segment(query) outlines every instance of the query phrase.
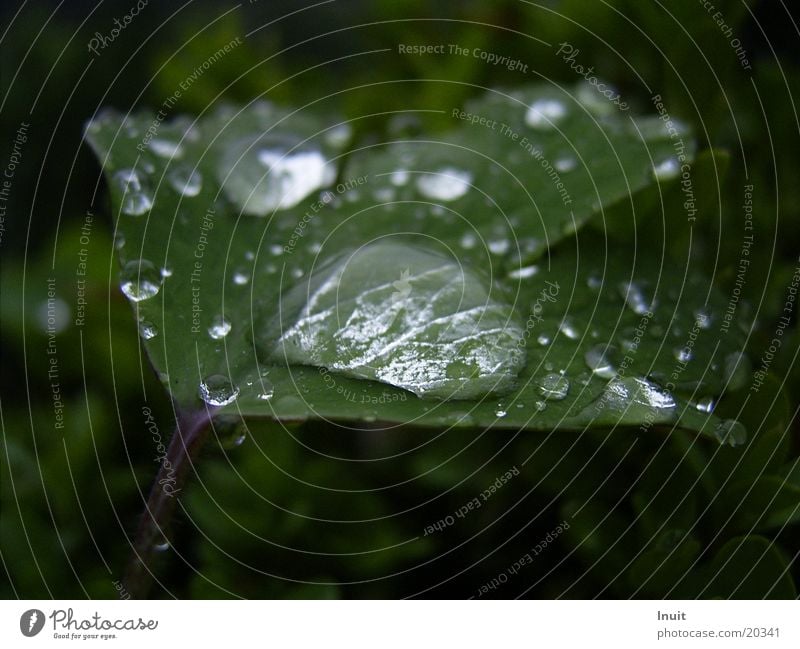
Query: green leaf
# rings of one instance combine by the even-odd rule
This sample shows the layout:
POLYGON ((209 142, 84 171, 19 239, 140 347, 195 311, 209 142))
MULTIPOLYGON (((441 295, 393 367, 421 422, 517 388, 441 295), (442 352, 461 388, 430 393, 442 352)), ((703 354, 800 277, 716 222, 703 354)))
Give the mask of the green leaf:
POLYGON ((536 89, 482 99, 467 108, 515 128, 556 160, 571 154, 579 165, 564 173, 573 203, 567 206, 544 167, 533 165, 522 144, 479 125, 462 125, 451 137, 471 145, 451 171, 438 166, 453 159, 452 147, 421 140, 416 155, 406 158, 392 146, 383 152, 353 151, 342 172, 341 154, 349 144, 348 126, 259 102, 240 110, 225 105, 195 122, 185 117, 164 124, 152 113, 127 118, 108 112, 90 123, 86 133, 109 178, 121 266, 121 290, 131 300, 151 362, 175 400, 184 407, 214 406, 229 414, 305 421, 308 417, 427 425, 496 426, 544 430, 581 429, 588 425, 681 426, 737 443, 742 432, 705 411, 705 403, 729 384, 728 359, 740 347, 741 335, 733 331, 717 344, 723 299, 694 271, 684 278, 666 277, 656 260, 604 250, 593 234, 556 248, 539 267, 527 261, 577 228, 605 204, 675 171, 674 146, 657 120, 636 120, 581 103, 562 91, 536 89), (308 346, 281 359, 275 325, 291 326, 316 309, 309 302, 313 287, 349 267, 340 260, 357 251, 353 283, 340 292, 339 315, 353 315, 360 300, 374 310, 390 306, 395 292, 408 302, 400 309, 409 316, 415 299, 441 312, 445 326, 381 331, 369 339, 387 347, 391 335, 399 335, 397 353, 368 368, 351 351, 343 355, 338 373, 310 365, 335 364, 341 334, 353 333, 348 324, 327 316, 322 347, 308 346), (404 272, 412 291, 379 289, 380 282, 403 283, 404 272), (435 297, 447 286, 464 288, 462 299, 435 297), (418 398, 414 392, 455 397, 445 401, 418 398), (451 325, 461 317, 462 338, 454 337, 451 325), (411 380, 414 369, 434 373, 411 380), (526 352, 523 368, 514 346, 526 352), (692 344, 686 359, 674 357, 692 344), (559 141, 576 149, 562 152, 559 141), (474 245, 486 234, 486 245, 474 245))
POLYGON ((787 560, 776 546, 766 538, 754 535, 743 537, 737 537, 727 542, 718 552, 704 573, 706 581, 698 595, 704 598, 769 599, 794 599, 796 595, 787 560))

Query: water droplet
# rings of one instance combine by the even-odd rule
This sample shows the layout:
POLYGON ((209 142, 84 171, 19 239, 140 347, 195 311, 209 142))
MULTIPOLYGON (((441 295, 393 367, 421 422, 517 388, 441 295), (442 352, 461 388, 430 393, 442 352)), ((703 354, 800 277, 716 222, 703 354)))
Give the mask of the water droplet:
POLYGON ((340 149, 347 145, 352 136, 352 129, 350 125, 346 123, 342 123, 328 129, 324 136, 326 143, 335 148, 340 149))
POLYGON ((151 262, 144 260, 128 262, 123 268, 120 274, 120 288, 129 300, 137 302, 151 298, 159 293, 163 280, 161 274, 151 262))
POLYGON ((313 146, 301 143, 299 139, 270 135, 262 135, 255 137, 244 138, 229 146, 219 160, 217 167, 217 176, 227 196, 247 215, 265 216, 277 209, 287 209, 295 206, 307 197, 333 181, 336 175, 336 167, 323 156, 322 152, 313 146))
POLYGON ((577 166, 577 159, 570 157, 564 157, 556 160, 553 165, 556 170, 561 173, 568 172, 574 170, 577 166))
POLYGON ((139 332, 141 337, 145 340, 150 340, 154 338, 158 334, 158 330, 156 326, 152 323, 146 320, 142 320, 139 324, 139 332))
POLYGON ((114 245, 115 249, 120 250, 124 248, 126 241, 124 234, 120 231, 117 231, 114 235, 114 245))
POLYGON ((538 389, 541 395, 547 400, 562 400, 567 396, 570 388, 570 382, 566 377, 558 373, 549 373, 537 380, 538 389))
POLYGON ((551 343, 551 339, 548 335, 544 334, 539 334, 538 338, 537 336, 537 341, 540 345, 545 346, 549 345, 551 343))
POLYGON ((566 116, 567 112, 566 106, 562 102, 552 99, 540 99, 533 102, 528 109, 525 116, 525 122, 531 127, 541 129, 553 128, 557 122, 566 116))
POLYGON ((732 447, 738 446, 744 444, 747 439, 747 431, 743 424, 736 420, 732 419, 728 419, 718 423, 713 432, 721 444, 726 444, 732 447))
POLYGON ((152 198, 144 191, 142 182, 138 173, 132 169, 124 169, 115 173, 112 179, 114 183, 123 193, 121 204, 121 209, 123 213, 134 216, 139 216, 148 212, 152 207, 152 198))
POLYGON ((469 232, 461 236, 460 245, 465 249, 470 249, 474 248, 477 243, 477 238, 473 233, 469 232))
POLYGON ((644 315, 652 311, 652 305, 646 298, 641 287, 636 282, 623 282, 618 285, 619 292, 627 305, 632 311, 638 315, 644 315))
POLYGON ((510 247, 510 243, 508 239, 503 238, 499 239, 494 239, 487 242, 488 249, 494 254, 503 255, 507 253, 510 247))
POLYGON ((542 400, 539 400, 535 402, 534 406, 537 411, 541 412, 545 410, 547 406, 546 402, 542 400))
POLYGON ((593 290, 598 290, 602 288, 603 280, 599 275, 592 274, 587 277, 587 281, 586 283, 589 288, 593 290))
POLYGON ((168 278, 172 276, 174 271, 170 268, 165 266, 160 269, 160 273, 162 278, 168 278))
POLYGON ((148 146, 157 156, 165 158, 179 158, 183 156, 184 151, 180 144, 166 139, 154 137, 150 139, 148 146))
POLYGON ((657 181, 667 181, 675 178, 680 174, 681 164, 677 157, 671 156, 653 165, 653 175, 657 181))
POLYGON ((597 376, 601 378, 608 379, 614 378, 617 373, 616 367, 613 360, 616 356, 616 351, 613 347, 602 344, 598 344, 589 349, 584 355, 584 359, 589 369, 597 376))
POLYGON ((498 418, 503 418, 507 416, 507 411, 501 408, 498 408, 495 412, 495 416, 498 418))
POLYGON ((334 259, 281 297, 284 323, 271 318, 258 339, 264 336, 263 354, 280 362, 325 368, 351 377, 376 380, 412 391, 419 396, 448 399, 467 398, 508 391, 525 358, 518 344, 524 330, 508 304, 498 302, 484 277, 450 258, 421 247, 381 240, 334 259))
POLYGON ((693 356, 691 349, 687 347, 679 347, 674 349, 674 357, 681 363, 687 363, 692 360, 693 356))
POLYGON ((427 173, 420 175, 416 182, 418 190, 426 197, 433 200, 452 201, 464 196, 469 189, 472 181, 472 174, 452 167, 444 167, 436 173, 427 173))
POLYGON ((507 276, 512 279, 526 279, 535 276, 540 271, 539 267, 535 265, 523 267, 510 271, 507 276))
POLYGON ((393 185, 398 186, 403 186, 407 184, 409 180, 410 175, 408 171, 404 169, 399 169, 392 172, 390 176, 390 181, 393 185))
POLYGON ((709 329, 713 323, 713 315, 711 309, 707 307, 702 307, 694 310, 694 316, 697 326, 702 329, 709 329))
POLYGON ((376 201, 383 202, 391 202, 395 200, 395 191, 390 187, 380 187, 374 191, 373 196, 376 201))
POLYGON ((243 271, 234 271, 232 278, 234 284, 240 286, 247 285, 250 280, 250 275, 243 271))
POLYGON ((194 197, 198 195, 202 188, 202 174, 197 170, 187 165, 178 165, 168 173, 167 180, 174 190, 186 197, 194 197))
POLYGON ((158 553, 162 553, 167 551, 171 548, 169 541, 162 535, 153 545, 153 551, 158 553))
POLYGON ((710 396, 706 396, 708 397, 703 397, 697 400, 695 404, 694 403, 696 409, 701 412, 708 413, 712 413, 716 404, 714 398, 710 396))
POLYGON ((224 406, 234 402, 237 398, 239 394, 239 388, 233 385, 229 379, 222 375, 212 375, 202 381, 199 386, 198 393, 201 399, 210 406, 224 406))
POLYGON ((566 316, 562 321, 559 326, 559 331, 565 335, 568 339, 573 340, 577 340, 580 336, 580 332, 572 319, 566 316))
POLYGON ((217 340, 225 338, 231 330, 232 326, 230 322, 226 320, 223 316, 218 315, 213 318, 211 326, 208 329, 208 333, 211 338, 217 340))

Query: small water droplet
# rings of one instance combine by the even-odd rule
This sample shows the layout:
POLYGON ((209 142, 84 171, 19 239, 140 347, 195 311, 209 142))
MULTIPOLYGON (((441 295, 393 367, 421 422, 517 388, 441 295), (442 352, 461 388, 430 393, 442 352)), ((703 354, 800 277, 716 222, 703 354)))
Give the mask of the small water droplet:
POLYGON ((556 170, 562 173, 567 172, 574 170, 577 166, 577 159, 570 157, 564 157, 556 160, 553 165, 556 170))
POLYGON ((395 192, 393 188, 389 187, 380 187, 373 192, 373 196, 375 200, 384 203, 391 202, 395 200, 395 192))
POLYGON ((132 169, 124 169, 115 173, 112 179, 114 183, 123 193, 121 204, 121 209, 123 213, 134 216, 139 216, 148 212, 152 207, 152 198, 144 191, 142 182, 138 173, 132 169))
POLYGON ((681 363, 687 363, 692 360, 693 356, 691 349, 687 347, 679 347, 674 349, 674 357, 681 363))
POLYGON ((580 336, 580 332, 572 319, 566 316, 562 321, 559 326, 559 331, 571 340, 577 340, 580 336))
POLYGON ((652 311, 652 304, 647 300, 641 287, 636 282, 623 282, 618 285, 619 292, 627 305, 632 311, 638 315, 644 315, 652 311))
POLYGON ((391 173, 390 177, 390 181, 393 185, 398 186, 403 186, 407 184, 409 180, 410 175, 408 171, 404 169, 398 169, 391 173))
POLYGON ((170 544, 162 535, 153 545, 153 551, 158 552, 156 553, 161 553, 165 552, 171 548, 170 544))
POLYGON ((141 337, 145 340, 150 340, 154 338, 158 334, 158 330, 156 326, 152 323, 146 320, 142 320, 139 324, 139 332, 141 337))
POLYGON ((495 412, 495 416, 498 418, 503 418, 507 416, 507 411, 501 408, 498 408, 495 412))
POLYGON ((270 253, 274 256, 281 256, 284 252, 284 247, 278 244, 271 244, 268 249, 270 253))
POLYGON ((525 121, 527 125, 534 128, 543 129, 553 128, 556 123, 566 116, 567 112, 566 106, 558 100, 552 99, 540 99, 533 102, 528 109, 525 116, 525 121))
POLYGON ((584 355, 584 359, 589 369, 597 376, 601 378, 608 379, 614 378, 617 373, 616 367, 613 361, 616 355, 616 351, 613 347, 602 344, 598 344, 589 349, 584 355))
POLYGON ((465 249, 470 249, 474 248, 477 243, 477 238, 473 233, 469 232, 464 234, 461 238, 460 243, 461 247, 465 249))
POLYGON ((602 286, 603 282, 601 277, 598 275, 592 274, 587 277, 587 285, 590 289, 595 290, 599 290, 602 286))
POLYGON ((146 260, 128 262, 123 268, 120 274, 120 288, 129 300, 137 302, 151 298, 159 292, 163 279, 159 270, 150 262, 146 260))
POLYGON ((178 142, 174 142, 163 138, 154 138, 156 137, 150 139, 148 146, 157 156, 165 158, 179 158, 183 156, 183 148, 178 142))
POLYGON ((524 279, 532 277, 539 273, 539 267, 535 265, 523 267, 512 270, 508 273, 508 277, 512 279, 524 279))
POLYGON ((160 268, 160 273, 162 278, 168 278, 172 276, 173 274, 173 270, 169 267, 164 267, 160 268))
POLYGON ((487 242, 488 249, 494 254, 503 255, 507 253, 510 247, 510 243, 508 239, 503 238, 499 239, 492 239, 487 242))
POLYGON ((734 419, 728 419, 718 423, 713 432, 721 444, 726 444, 732 447, 741 445, 745 443, 747 438, 747 431, 743 424, 734 419))
POLYGON ((350 125, 346 123, 341 123, 330 128, 326 131, 324 138, 329 145, 339 149, 345 146, 350 140, 352 136, 352 129, 350 125))
POLYGON ((674 179, 680 174, 681 164, 677 157, 671 156, 653 165, 652 173, 656 180, 663 181, 674 179))
POLYGON ((234 284, 240 286, 247 285, 250 280, 250 275, 243 271, 235 271, 232 276, 232 280, 234 284))
POLYGON ((547 406, 546 402, 542 400, 539 400, 535 402, 534 406, 537 411, 541 412, 545 410, 547 406))
POLYGON ((710 396, 706 396, 708 397, 703 397, 697 400, 695 404, 695 407, 698 411, 706 413, 712 413, 716 404, 714 398, 710 396))
POLYGON ((702 329, 709 329, 713 323, 713 315, 711 309, 707 307, 702 307, 694 310, 694 316, 697 326, 702 329))
POLYGON ((187 165, 179 165, 168 173, 167 180, 173 189, 184 196, 191 197, 197 196, 201 192, 203 179, 201 173, 197 170, 187 165))
POLYGON ((551 343, 551 339, 548 335, 544 334, 539 334, 538 338, 537 336, 537 341, 540 345, 545 346, 549 345, 551 343))
POLYGON ((436 173, 427 173, 420 175, 416 182, 417 188, 425 197, 433 200, 452 201, 464 196, 469 189, 472 181, 472 174, 452 167, 444 167, 436 173))
POLYGON ((216 315, 212 320, 212 324, 208 329, 208 333, 211 338, 216 340, 220 340, 226 337, 230 333, 232 326, 230 322, 220 315, 216 315))
POLYGON ((239 394, 239 388, 233 385, 229 379, 222 375, 212 375, 203 380, 200 384, 198 389, 198 393, 201 399, 206 403, 212 406, 224 406, 234 402, 237 398, 239 394))
POLYGON ((559 373, 549 373, 537 380, 538 389, 541 395, 547 400, 562 400, 568 395, 570 387, 570 382, 566 377, 559 373))

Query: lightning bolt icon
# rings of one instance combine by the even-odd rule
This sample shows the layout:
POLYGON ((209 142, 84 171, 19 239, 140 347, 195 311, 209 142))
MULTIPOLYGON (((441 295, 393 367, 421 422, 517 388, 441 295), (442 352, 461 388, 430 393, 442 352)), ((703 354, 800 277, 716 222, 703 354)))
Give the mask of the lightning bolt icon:
POLYGON ((29 620, 29 631, 31 631, 36 623, 38 618, 38 616, 36 612, 35 611, 31 613, 29 620))

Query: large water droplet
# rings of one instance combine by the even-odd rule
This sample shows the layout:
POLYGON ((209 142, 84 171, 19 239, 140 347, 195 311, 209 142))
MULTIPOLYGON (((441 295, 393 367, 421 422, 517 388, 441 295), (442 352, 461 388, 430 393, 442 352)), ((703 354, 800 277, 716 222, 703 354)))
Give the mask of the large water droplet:
POLYGON ((212 320, 212 322, 208 330, 209 336, 213 339, 220 340, 226 337, 231 330, 232 326, 230 322, 220 315, 216 315, 212 320))
POLYGON ((265 329, 263 350, 273 361, 276 357, 292 364, 322 367, 353 377, 376 380, 409 390, 420 396, 440 398, 470 398, 509 391, 525 360, 522 348, 523 330, 512 308, 494 296, 490 283, 482 276, 449 258, 422 248, 382 240, 331 261, 281 298, 283 323, 271 319, 265 329))
POLYGON ((200 384, 198 389, 198 393, 201 399, 206 403, 212 406, 224 406, 234 402, 237 398, 239 394, 239 388, 233 385, 229 379, 222 375, 212 375, 203 380, 200 384))
POLYGON ((333 181, 336 174, 335 166, 326 159, 320 150, 291 138, 266 135, 242 139, 230 145, 220 159, 217 168, 217 176, 227 195, 245 214, 265 216, 277 209, 287 209, 295 206, 307 197, 333 181))
POLYGON ((151 298, 159 293, 163 280, 160 271, 150 262, 146 260, 128 262, 123 268, 120 274, 120 288, 128 299, 137 302, 151 298))
POLYGON ((123 213, 134 216, 139 216, 146 213, 151 209, 153 204, 152 199, 149 194, 145 191, 139 174, 134 169, 123 169, 114 174, 112 180, 123 193, 121 204, 121 209, 123 213))
POLYGON ((570 382, 566 377, 558 373, 548 373, 537 380, 537 386, 540 394, 547 400, 562 400, 568 395, 570 387, 570 382))
POLYGON ((597 376, 601 378, 610 379, 615 377, 617 373, 615 362, 616 353, 616 349, 610 346, 603 344, 597 344, 585 352, 584 359, 589 369, 597 376))
POLYGON ((425 197, 433 200, 452 201, 464 196, 469 189, 472 181, 472 174, 452 167, 441 168, 437 173, 426 173, 419 176, 416 182, 418 189, 425 197))
POLYGON ((567 115, 567 108, 561 101, 553 99, 540 99, 533 102, 528 109, 525 116, 525 122, 531 127, 541 129, 553 128, 557 122, 558 122, 567 115))
POLYGON ((728 419, 718 423, 713 432, 721 444, 726 444, 732 447, 741 445, 745 443, 747 439, 747 431, 743 424, 736 420, 732 419, 728 419))

